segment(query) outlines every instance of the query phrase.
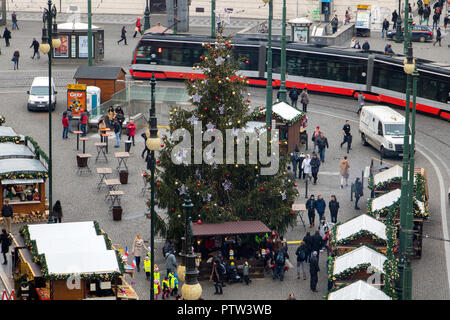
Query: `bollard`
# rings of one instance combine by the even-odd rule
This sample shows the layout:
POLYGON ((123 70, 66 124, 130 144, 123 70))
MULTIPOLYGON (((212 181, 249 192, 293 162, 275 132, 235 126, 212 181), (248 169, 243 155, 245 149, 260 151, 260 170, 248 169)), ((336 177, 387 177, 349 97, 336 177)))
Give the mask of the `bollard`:
POLYGON ((362 171, 362 176, 361 181, 362 187, 364 190, 364 168, 362 171))
POLYGON ((308 196, 308 184, 309 176, 307 176, 305 182, 305 198, 309 197, 308 196))
POLYGON ((353 182, 351 185, 350 191, 351 191, 350 201, 353 201, 353 196, 355 185, 353 182))

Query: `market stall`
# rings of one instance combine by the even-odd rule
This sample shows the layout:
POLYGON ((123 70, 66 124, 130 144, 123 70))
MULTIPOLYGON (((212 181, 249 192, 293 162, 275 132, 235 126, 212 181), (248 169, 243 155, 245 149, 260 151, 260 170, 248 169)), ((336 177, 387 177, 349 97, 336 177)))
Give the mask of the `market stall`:
POLYGON ((363 214, 344 223, 337 223, 331 230, 330 244, 334 255, 340 255, 353 250, 362 245, 371 246, 386 255, 387 241, 387 232, 385 223, 381 222, 370 216, 363 214))
POLYGON ((250 277, 264 277, 264 260, 256 257, 257 245, 255 242, 255 236, 259 236, 262 238, 264 234, 270 233, 270 229, 260 221, 238 221, 234 222, 230 222, 211 224, 193 224, 193 240, 194 251, 198 253, 201 257, 199 264, 199 280, 208 280, 211 273, 212 263, 212 259, 221 253, 225 261, 229 263, 232 259, 239 271, 246 260, 250 266, 250 277), (229 256, 232 249, 233 255, 229 256))
MULTIPOLYGON (((385 221, 388 215, 392 215, 396 225, 399 225, 400 219, 400 205, 401 189, 396 189, 376 198, 369 199, 368 204, 368 213, 381 221, 385 221)), ((413 246, 416 258, 420 258, 422 251, 422 244, 423 222, 429 219, 428 204, 429 203, 420 201, 415 198, 413 200, 413 215, 414 229, 413 246)))
MULTIPOLYGON (((301 129, 306 127, 306 115, 295 108, 284 102, 280 102, 272 105, 272 111, 273 119, 276 120, 276 127, 279 131, 280 139, 280 152, 293 152, 296 146, 301 147, 300 130, 301 129)), ((260 111, 256 111, 254 115, 255 120, 265 120, 266 109, 261 108, 260 111)))
POLYGON ((328 300, 392 300, 392 298, 379 289, 359 279, 358 281, 343 287, 333 292, 329 293, 328 300))
MULTIPOLYGON (((124 298, 129 299, 128 292, 135 293, 123 279, 124 270, 122 260, 118 252, 112 248, 111 241, 107 234, 103 232, 95 221, 69 223, 25 225, 21 230, 20 236, 14 236, 13 240, 16 247, 14 254, 14 275, 16 292, 22 293, 20 287, 29 287, 29 300, 90 300, 94 299, 111 300, 124 298)), ((24 298, 20 293, 19 297, 24 298)))
POLYGON ((6 142, 23 143, 24 143, 24 136, 20 135, 19 135, 10 127, 4 126, 0 126, 0 143, 6 142))

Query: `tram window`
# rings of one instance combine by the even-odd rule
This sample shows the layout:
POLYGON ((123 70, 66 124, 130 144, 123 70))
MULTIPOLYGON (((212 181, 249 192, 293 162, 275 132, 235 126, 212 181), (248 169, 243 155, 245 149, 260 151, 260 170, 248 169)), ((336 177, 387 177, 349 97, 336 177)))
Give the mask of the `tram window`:
POLYGON ((247 47, 236 47, 234 50, 234 55, 236 59, 241 59, 242 62, 239 63, 239 69, 242 70, 250 70, 257 71, 258 69, 258 48, 254 47, 255 48, 247 47), (245 62, 248 61, 248 64, 245 62))
POLYGON ((299 53, 297 56, 294 52, 288 52, 287 55, 287 59, 286 57, 287 62, 286 64, 287 66, 287 70, 288 74, 293 75, 300 76, 298 75, 303 75, 302 64, 302 59, 299 53))
POLYGON ((405 93, 406 87, 406 79, 405 74, 402 69, 391 65, 385 65, 376 62, 374 66, 373 81, 374 86, 389 90, 405 93))
POLYGON ((275 73, 280 73, 281 71, 281 55, 279 51, 278 52, 274 50, 272 57, 272 71, 275 73))
POLYGON ((450 92, 450 80, 440 77, 433 75, 433 79, 423 73, 420 73, 419 81, 418 86, 418 96, 423 98, 437 101, 441 102, 446 103, 449 90, 450 92))

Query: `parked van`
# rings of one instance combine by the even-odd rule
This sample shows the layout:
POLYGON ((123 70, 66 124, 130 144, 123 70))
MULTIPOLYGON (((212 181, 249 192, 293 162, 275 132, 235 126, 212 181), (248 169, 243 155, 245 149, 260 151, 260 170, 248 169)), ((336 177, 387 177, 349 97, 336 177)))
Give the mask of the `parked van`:
POLYGON ((376 149, 380 151, 381 157, 399 157, 403 156, 403 142, 405 130, 405 118, 396 111, 386 106, 372 105, 362 107, 360 115, 359 129, 363 145, 371 145, 376 149))
MULTIPOLYGON (((28 100, 28 105, 27 103, 28 110, 48 110, 49 100, 48 98, 49 94, 49 77, 34 77, 30 90, 26 92, 29 95, 28 100)), ((54 82, 52 77, 51 81, 52 85, 52 98, 51 96, 52 104, 52 110, 54 110, 56 106, 56 94, 54 82)))

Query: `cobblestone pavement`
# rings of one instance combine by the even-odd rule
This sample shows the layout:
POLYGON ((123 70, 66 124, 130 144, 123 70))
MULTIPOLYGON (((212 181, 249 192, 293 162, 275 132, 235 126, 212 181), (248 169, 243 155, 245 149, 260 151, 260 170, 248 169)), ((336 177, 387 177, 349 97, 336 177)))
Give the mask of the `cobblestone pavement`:
MULTIPOLYGON (((120 187, 125 193, 122 203, 124 214, 122 221, 113 221, 104 199, 105 191, 96 192, 98 178, 95 172, 95 167, 116 167, 117 163, 113 156, 113 138, 110 142, 109 164, 90 162, 93 174, 81 177, 76 174, 76 137, 72 134, 66 142, 61 139, 61 129, 60 116, 65 107, 65 84, 71 82, 77 65, 55 64, 53 75, 60 91, 57 108, 53 115, 53 154, 54 176, 53 199, 62 201, 65 222, 97 220, 100 225, 121 248, 127 246, 131 250, 134 235, 141 233, 149 241, 149 221, 144 215, 147 210, 144 198, 139 195, 143 184, 140 174, 145 167, 145 162, 139 157, 144 144, 139 131, 128 164, 130 170, 129 183, 120 187)), ((33 77, 37 75, 46 75, 47 57, 43 57, 39 60, 32 60, 26 55, 32 52, 28 47, 33 36, 40 38, 40 31, 33 22, 23 22, 23 29, 13 32, 12 47, 2 49, 0 79, 0 113, 6 117, 8 126, 13 127, 18 133, 32 136, 48 153, 48 113, 30 112, 26 110, 26 93, 33 77), (16 46, 22 51, 21 70, 14 72, 9 60, 16 46)), ((322 194, 328 203, 331 193, 336 195, 341 205, 339 220, 344 221, 361 213, 352 209, 353 203, 349 201, 349 187, 339 190, 338 161, 346 154, 339 147, 341 129, 345 119, 357 120, 354 110, 356 101, 325 96, 311 95, 308 115, 309 119, 309 130, 319 124, 329 139, 330 147, 326 154, 326 161, 321 167, 318 184, 309 186, 309 194, 322 194)), ((424 233, 437 237, 442 237, 438 175, 443 178, 445 186, 450 185, 450 170, 439 159, 449 159, 450 149, 448 142, 448 123, 418 114, 417 127, 418 150, 425 151, 425 156, 432 157, 440 171, 436 173, 426 157, 419 152, 416 157, 416 166, 426 168, 430 186, 430 197, 431 221, 426 223, 424 233)), ((248 287, 242 284, 229 285, 224 290, 224 295, 220 297, 213 295, 213 285, 209 282, 202 282, 204 299, 285 299, 290 292, 294 292, 298 299, 321 299, 326 293, 326 278, 325 259, 321 255, 318 293, 314 294, 309 290, 309 281, 297 280, 293 269, 289 270, 283 282, 273 280, 269 277, 255 281, 248 287)), ((423 259, 414 261, 414 299, 450 299, 445 269, 447 264, 443 241, 425 240, 423 259)), ((118 65, 127 68, 133 47, 138 39, 129 38, 129 46, 117 46, 115 37, 120 31, 120 25, 105 25, 105 59, 100 65, 118 65)), ((349 158, 351 165, 351 181, 370 163, 370 157, 380 157, 374 149, 361 146, 357 137, 357 123, 351 122, 355 140, 349 158)), ((136 273, 134 280, 127 277, 142 299, 149 299, 149 284, 145 279, 144 272, 136 273)), ((265 104, 265 89, 250 88, 254 106, 265 104)), ((305 231, 300 224, 285 234, 289 242, 303 238, 305 231)), ((156 261, 164 272, 165 268, 161 252, 163 241, 159 236, 155 243, 156 261)), ((87 152, 96 155, 94 144, 99 138, 98 133, 88 133, 89 140, 86 145, 87 152)), ((157 106, 158 124, 167 123, 168 110, 157 106)), ((157 86, 183 86, 183 82, 168 82, 160 81, 157 86)), ((299 181, 300 196, 298 201, 305 201, 303 181, 299 181)), ((291 262, 295 265, 295 244, 289 247, 291 262)), ((20 226, 14 224, 13 229, 16 233, 20 226)), ((364 209, 365 201, 361 200, 361 208, 364 209)), ((399 160, 391 160, 392 163, 400 164, 399 160)), ((366 198, 369 193, 366 187, 364 191, 366 198)), ((122 140, 120 150, 124 148, 122 140)))

